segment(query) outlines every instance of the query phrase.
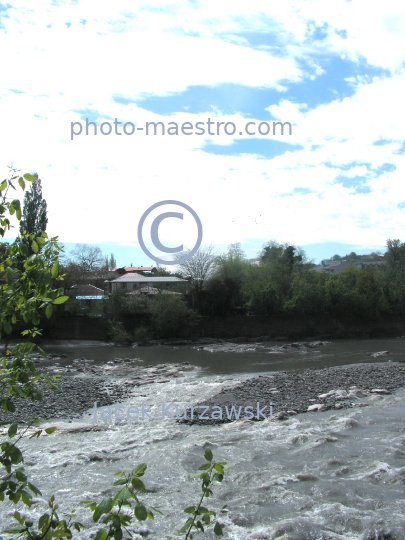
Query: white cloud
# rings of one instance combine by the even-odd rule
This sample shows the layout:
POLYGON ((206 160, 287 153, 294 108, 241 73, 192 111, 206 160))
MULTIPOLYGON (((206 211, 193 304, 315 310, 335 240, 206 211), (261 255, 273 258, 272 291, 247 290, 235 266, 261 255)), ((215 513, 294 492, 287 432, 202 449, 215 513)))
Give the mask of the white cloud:
MULTIPOLYGON (((371 7, 362 0, 328 3, 318 1, 270 3, 264 0, 253 3, 200 1, 197 7, 186 6, 184 2, 118 1, 108 4, 83 1, 76 5, 64 2, 58 7, 45 0, 34 3, 23 0, 11 2, 10 18, 2 20, 8 33, 0 32, 1 64, 2 74, 0 112, 3 127, 0 136, 3 159, 25 169, 35 168, 40 174, 49 210, 49 232, 71 242, 115 242, 136 244, 137 221, 149 205, 164 199, 178 199, 195 208, 204 225, 204 242, 227 243, 254 238, 289 240, 298 243, 337 241, 373 245, 391 236, 397 237, 405 224, 404 212, 395 205, 403 200, 404 154, 396 153, 403 142, 405 75, 401 68, 405 53, 401 40, 404 8, 389 1, 371 7), (214 86, 225 82, 280 89, 311 75, 322 75, 317 55, 334 53, 391 70, 391 76, 371 79, 363 75, 353 79, 354 95, 310 109, 305 103, 295 103, 287 96, 268 106, 269 116, 294 123, 293 135, 287 140, 304 147, 268 160, 257 156, 219 156, 200 151, 208 140, 230 146, 232 137, 147 137, 81 136, 70 142, 70 121, 80 121, 78 110, 94 109, 103 117, 139 122, 169 120, 133 104, 126 106, 113 101, 114 94, 136 97, 143 94, 164 95, 198 85, 214 86), (269 32, 270 27, 283 47, 251 48, 246 32, 269 32), (336 181, 341 178, 363 177, 371 193, 358 193, 336 181), (328 36, 318 45, 312 38, 323 27, 328 36), (309 69, 304 73, 297 60, 308 59, 309 69), (381 167, 387 163, 396 168, 391 172, 381 172, 381 167), (372 144, 382 140, 393 141, 380 147, 372 144)), ((205 121, 208 115, 185 112, 172 115, 172 121, 205 121)), ((241 115, 224 116, 218 111, 209 114, 224 121, 244 122, 241 115)), ((269 137, 285 142, 287 138, 269 137)))

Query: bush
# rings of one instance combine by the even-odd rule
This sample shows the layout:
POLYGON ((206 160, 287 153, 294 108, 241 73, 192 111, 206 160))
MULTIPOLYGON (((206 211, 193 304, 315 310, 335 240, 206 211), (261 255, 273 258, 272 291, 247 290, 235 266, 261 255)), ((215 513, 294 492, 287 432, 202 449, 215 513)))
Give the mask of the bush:
POLYGON ((197 314, 186 306, 182 298, 177 295, 161 294, 157 294, 153 300, 151 308, 151 321, 156 337, 168 338, 166 337, 179 337, 189 333, 189 331, 197 324, 197 314))
POLYGON ((124 328, 122 322, 117 322, 110 326, 109 335, 110 339, 113 341, 114 345, 122 345, 131 342, 131 337, 128 332, 124 328))
POLYGON ((136 341, 139 342, 148 342, 151 338, 151 332, 149 328, 145 326, 139 326, 139 327, 135 329, 134 336, 136 341))

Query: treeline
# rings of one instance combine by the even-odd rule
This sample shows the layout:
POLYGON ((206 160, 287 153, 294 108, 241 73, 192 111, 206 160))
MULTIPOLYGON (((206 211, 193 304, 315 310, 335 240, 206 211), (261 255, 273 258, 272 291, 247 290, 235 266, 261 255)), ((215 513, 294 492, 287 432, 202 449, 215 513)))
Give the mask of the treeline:
POLYGON ((227 253, 213 259, 212 266, 205 277, 203 287, 200 281, 194 284, 193 293, 198 311, 203 315, 224 317, 239 314, 263 316, 318 316, 327 315, 346 319, 375 320, 388 316, 405 316, 405 244, 399 240, 387 240, 387 251, 383 259, 386 263, 375 268, 371 265, 365 268, 350 266, 340 273, 335 274, 314 271, 315 265, 308 261, 304 251, 294 246, 270 241, 264 247, 260 255, 259 264, 249 264, 238 244, 229 246, 227 253))
POLYGON ((269 241, 263 248, 257 264, 251 264, 238 244, 230 245, 226 254, 216 255, 213 246, 202 247, 192 258, 177 267, 176 275, 189 279, 189 289, 186 295, 160 294, 150 298, 140 295, 128 295, 124 292, 112 294, 105 305, 112 323, 112 336, 115 341, 127 341, 132 338, 138 341, 191 335, 201 316, 223 318, 237 315, 267 317, 316 318, 335 319, 344 323, 380 321, 389 318, 403 317, 405 313, 405 244, 398 240, 388 240, 386 254, 378 259, 385 263, 358 268, 353 264, 337 274, 317 271, 314 264, 308 260, 304 251, 296 246, 269 241), (142 323, 129 332, 122 325, 123 318, 141 314, 145 316, 142 323))

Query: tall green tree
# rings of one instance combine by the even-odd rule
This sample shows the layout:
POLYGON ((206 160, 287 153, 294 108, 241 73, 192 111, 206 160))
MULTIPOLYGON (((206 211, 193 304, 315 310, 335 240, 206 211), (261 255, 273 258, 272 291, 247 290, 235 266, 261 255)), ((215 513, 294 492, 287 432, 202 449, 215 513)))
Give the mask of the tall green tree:
POLYGON ((20 234, 24 234, 24 230, 28 234, 33 234, 36 236, 40 236, 42 232, 45 232, 48 220, 47 217, 47 204, 42 195, 42 189, 41 180, 39 179, 37 174, 35 174, 36 180, 31 185, 29 190, 25 192, 23 206, 22 217, 20 221, 20 234))

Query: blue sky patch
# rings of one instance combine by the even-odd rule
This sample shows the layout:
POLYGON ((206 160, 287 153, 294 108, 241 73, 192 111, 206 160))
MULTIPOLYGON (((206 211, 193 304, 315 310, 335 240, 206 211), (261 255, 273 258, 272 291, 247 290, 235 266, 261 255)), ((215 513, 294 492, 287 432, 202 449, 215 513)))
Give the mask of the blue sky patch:
POLYGON ((302 146, 289 144, 279 141, 274 141, 266 139, 240 139, 236 140, 230 145, 220 145, 212 143, 207 144, 201 148, 205 152, 220 155, 226 155, 255 154, 260 155, 268 159, 270 159, 283 154, 287 151, 291 151, 293 152, 302 149, 302 146))

